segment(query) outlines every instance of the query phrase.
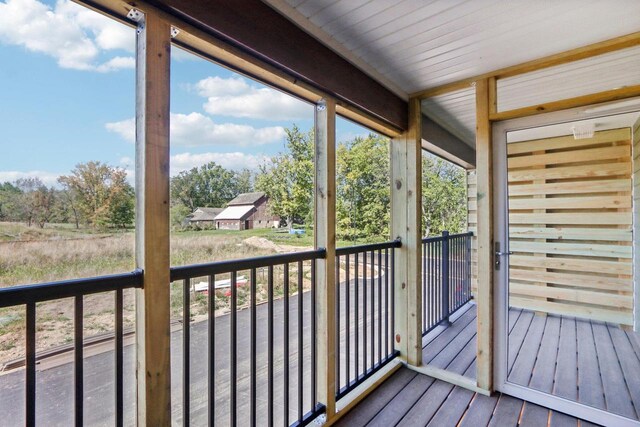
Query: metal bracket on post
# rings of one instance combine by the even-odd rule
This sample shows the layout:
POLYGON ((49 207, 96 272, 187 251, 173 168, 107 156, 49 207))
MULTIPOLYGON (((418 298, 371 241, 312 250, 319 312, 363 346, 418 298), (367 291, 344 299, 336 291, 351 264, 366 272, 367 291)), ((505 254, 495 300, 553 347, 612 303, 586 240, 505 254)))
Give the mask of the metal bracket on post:
POLYGON ((442 303, 443 323, 449 326, 451 323, 449 319, 450 311, 449 302, 450 304, 450 286, 449 263, 449 231, 442 231, 442 257, 441 261, 442 269, 441 267, 442 275, 441 279, 442 281, 442 303))

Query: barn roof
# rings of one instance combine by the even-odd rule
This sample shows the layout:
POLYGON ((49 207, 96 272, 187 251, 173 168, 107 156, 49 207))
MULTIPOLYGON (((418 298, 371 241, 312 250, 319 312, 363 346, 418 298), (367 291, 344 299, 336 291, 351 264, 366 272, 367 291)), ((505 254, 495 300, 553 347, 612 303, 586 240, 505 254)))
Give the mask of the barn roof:
POLYGON ((254 206, 252 205, 240 205, 236 206, 230 206, 225 209, 220 214, 215 217, 216 221, 221 220, 240 220, 242 219, 253 210, 254 206))
POLYGON ((228 203, 228 206, 247 205, 252 205, 258 202, 261 198, 265 196, 265 192, 252 192, 250 193, 244 193, 240 194, 228 203))
POLYGON ((224 211, 224 208, 199 207, 191 214, 190 221, 213 221, 217 215, 224 211))

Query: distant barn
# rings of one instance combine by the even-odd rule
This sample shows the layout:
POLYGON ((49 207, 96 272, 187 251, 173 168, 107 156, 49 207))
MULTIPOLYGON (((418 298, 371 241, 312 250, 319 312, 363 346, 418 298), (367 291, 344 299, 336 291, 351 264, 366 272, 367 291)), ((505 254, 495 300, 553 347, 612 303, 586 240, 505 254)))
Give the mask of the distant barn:
POLYGON ((216 229, 239 230, 258 228, 278 228, 280 224, 280 218, 271 214, 268 208, 268 197, 262 192, 254 192, 250 193, 244 193, 239 195, 228 203, 227 207, 215 217, 216 229))
POLYGON ((213 228, 215 224, 215 218, 225 209, 223 208, 198 207, 192 214, 188 215, 186 219, 190 225, 209 226, 213 228))

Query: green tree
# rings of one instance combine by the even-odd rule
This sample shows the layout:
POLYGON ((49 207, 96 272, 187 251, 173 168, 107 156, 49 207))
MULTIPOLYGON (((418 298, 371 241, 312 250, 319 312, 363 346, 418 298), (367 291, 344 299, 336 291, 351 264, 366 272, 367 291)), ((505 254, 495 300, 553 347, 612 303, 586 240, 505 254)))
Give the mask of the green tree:
POLYGON ((172 205, 182 204, 192 211, 199 207, 222 207, 241 192, 251 192, 251 173, 243 171, 239 174, 233 171, 224 168, 213 161, 197 168, 182 172, 171 179, 171 191, 172 205))
POLYGON ((22 192, 17 186, 9 182, 6 182, 0 185, 0 221, 19 221, 21 220, 19 216, 18 209, 22 192))
POLYGON ((23 221, 29 226, 35 223, 42 229, 48 223, 53 214, 54 198, 54 190, 46 187, 38 177, 19 178, 14 185, 20 190, 20 194, 13 206, 14 213, 19 220, 23 221))
POLYGON ((357 138, 352 141, 339 144, 337 151, 337 232, 339 237, 347 240, 366 239, 386 239, 389 235, 390 209, 390 179, 389 140, 384 137, 371 134, 364 138, 357 138))
POLYGON ((134 190, 126 180, 127 175, 125 170, 99 162, 92 162, 78 164, 69 175, 59 177, 58 181, 70 194, 71 200, 75 200, 81 219, 92 227, 101 227, 114 226, 123 227, 132 223, 134 216, 134 190))
POLYGON ((466 175, 464 169, 428 153, 423 151, 422 170, 422 209, 423 215, 422 222, 424 236, 439 234, 445 230, 455 234, 465 231, 467 210, 466 201, 466 175))
POLYGON ((300 131, 298 127, 294 125, 291 129, 287 129, 286 148, 285 152, 278 154, 260 166, 260 170, 255 179, 255 186, 258 191, 262 191, 269 197, 271 210, 274 215, 284 218, 289 228, 292 228, 294 221, 300 223, 304 222, 309 223, 313 212, 313 186, 314 168, 313 164, 314 142, 313 130, 306 133, 300 131))

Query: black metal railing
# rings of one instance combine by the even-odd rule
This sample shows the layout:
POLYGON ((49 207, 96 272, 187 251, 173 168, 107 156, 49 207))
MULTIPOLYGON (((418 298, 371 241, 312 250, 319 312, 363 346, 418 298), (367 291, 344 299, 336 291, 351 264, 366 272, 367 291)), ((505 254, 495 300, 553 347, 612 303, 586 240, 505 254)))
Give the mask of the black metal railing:
POLYGON ((422 267, 423 275, 423 294, 422 299, 423 335, 427 334, 437 326, 449 321, 449 316, 465 304, 472 298, 471 289, 471 240, 473 232, 451 235, 445 230, 441 236, 425 238, 422 240, 423 248, 423 263, 422 267))
MULTIPOLYGON (((36 397, 37 393, 36 376, 36 338, 37 326, 36 321, 37 305, 43 302, 68 298, 74 298, 73 374, 74 425, 84 425, 84 341, 83 336, 84 314, 83 298, 88 295, 100 293, 114 292, 115 303, 114 318, 115 332, 114 336, 115 348, 114 354, 115 360, 115 425, 120 426, 124 425, 124 409, 123 326, 123 290, 131 288, 142 287, 142 272, 138 270, 130 273, 112 275, 89 278, 20 286, 0 289, 0 308, 25 306, 25 411, 24 425, 31 426, 36 425, 36 397)), ((13 423, 20 424, 19 420, 4 420, 13 423)), ((58 393, 65 393, 61 389, 58 393)))
MULTIPOLYGON (((317 402, 316 315, 316 260, 326 257, 326 250, 320 249, 310 251, 171 268, 171 281, 182 287, 182 425, 196 424, 221 425, 306 425, 323 412, 325 408, 317 402), (199 331, 191 326, 192 308, 192 297, 197 298, 202 291, 207 293, 206 317, 209 321, 205 331, 199 331), (191 374, 198 371, 207 377, 205 390, 192 390, 191 374), (228 316, 216 318, 215 311, 218 304, 225 306, 228 316), (197 351, 192 353, 192 341, 196 341, 197 351), (198 289, 198 278, 205 278, 198 289)), ((180 357, 179 352, 174 351, 171 357, 180 357)))
POLYGON ((402 245, 398 240, 389 242, 340 248, 336 249, 336 400, 340 399, 398 355, 393 343, 394 327, 394 269, 395 249, 402 245))

